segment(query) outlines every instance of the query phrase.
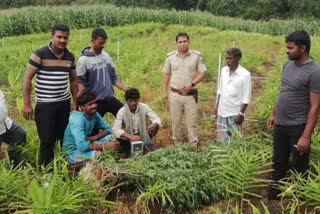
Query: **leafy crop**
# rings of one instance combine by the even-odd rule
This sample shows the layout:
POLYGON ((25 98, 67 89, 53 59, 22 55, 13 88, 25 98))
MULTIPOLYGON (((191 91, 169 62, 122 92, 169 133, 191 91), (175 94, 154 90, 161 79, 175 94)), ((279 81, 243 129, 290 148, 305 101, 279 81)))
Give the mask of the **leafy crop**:
POLYGON ((319 162, 317 163, 312 162, 313 170, 309 171, 309 173, 306 180, 305 176, 298 173, 293 172, 293 173, 295 177, 295 181, 293 180, 283 181, 281 182, 282 186, 280 187, 283 192, 282 191, 282 196, 289 196, 291 197, 293 201, 297 201, 300 205, 304 205, 305 204, 318 206, 320 204, 320 200, 319 196, 320 192, 320 166, 319 162))
MULTIPOLYGON (((90 209, 96 209, 97 204, 106 207, 110 207, 113 203, 104 199, 104 195, 99 195, 95 188, 95 183, 87 183, 81 176, 75 179, 73 179, 68 175, 67 164, 62 154, 57 154, 52 164, 48 166, 40 172, 30 165, 18 166, 9 170, 5 167, 3 161, 0 164, 0 212, 2 211, 6 213, 17 211, 17 213, 34 213, 38 214, 59 213, 71 213, 80 212, 90 213, 90 209)), ((106 188, 104 192, 109 192, 106 188)))
MULTIPOLYGON (((213 175, 212 171, 210 171, 210 159, 205 153, 197 153, 194 147, 190 145, 185 145, 179 148, 171 147, 164 148, 140 157, 120 161, 117 165, 110 165, 106 164, 105 167, 116 174, 120 182, 126 183, 127 187, 134 187, 138 193, 143 192, 148 192, 152 186, 158 183, 162 185, 166 184, 167 188, 165 191, 166 198, 160 197, 158 198, 166 208, 179 210, 186 209, 196 209, 200 207, 204 204, 220 200, 221 198, 221 194, 218 189, 219 187, 215 180, 210 179, 213 175), (170 203, 164 203, 167 199, 170 203), (171 186, 175 186, 175 188, 168 188, 171 186)), ((140 196, 141 199, 146 196, 140 196)))
POLYGON ((232 145, 221 150, 215 145, 211 145, 212 150, 211 155, 213 155, 212 168, 216 175, 212 178, 220 182, 220 188, 225 188, 226 192, 226 197, 236 197, 240 199, 240 210, 242 210, 242 206, 246 196, 256 197, 261 198, 261 196, 252 192, 252 189, 265 187, 269 180, 258 177, 263 174, 271 171, 266 168, 270 165, 271 154, 264 149, 255 145, 253 140, 249 138, 246 138, 234 141, 232 145))
MULTIPOLYGON (((249 188, 260 187, 268 181, 254 177, 266 171, 260 170, 266 166, 265 161, 270 157, 262 151, 257 153, 249 146, 246 147, 247 151, 242 147, 229 151, 228 148, 216 150, 210 147, 201 152, 197 152, 192 145, 184 145, 180 147, 169 147, 160 149, 156 151, 140 157, 130 159, 122 160, 119 163, 110 165, 108 161, 102 163, 108 171, 118 177, 120 183, 124 183, 129 188, 135 190, 137 194, 144 193, 138 197, 139 201, 143 199, 149 201, 160 200, 163 206, 170 210, 197 209, 206 204, 214 202, 233 196, 241 196, 242 199, 247 195, 259 197, 258 195, 248 192, 249 188)), ((241 145, 246 145, 246 142, 241 145)))

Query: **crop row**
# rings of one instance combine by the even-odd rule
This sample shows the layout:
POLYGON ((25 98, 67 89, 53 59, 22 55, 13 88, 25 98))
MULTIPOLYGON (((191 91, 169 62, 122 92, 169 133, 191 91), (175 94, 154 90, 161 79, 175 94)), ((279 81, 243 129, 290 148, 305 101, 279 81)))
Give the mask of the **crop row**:
POLYGON ((53 23, 65 23, 74 28, 86 28, 100 26, 114 26, 139 23, 142 22, 159 22, 167 25, 171 24, 194 25, 210 26, 222 30, 231 30, 260 33, 274 35, 283 35, 298 29, 302 29, 306 30, 313 35, 317 35, 320 28, 319 23, 315 21, 293 20, 287 20, 251 21, 240 19, 214 16, 208 13, 198 12, 159 10, 153 10, 134 8, 121 8, 108 5, 104 6, 81 7, 46 7, 28 8, 20 10, 13 14, 5 16, 0 16, 0 37, 45 32, 49 31, 53 23))

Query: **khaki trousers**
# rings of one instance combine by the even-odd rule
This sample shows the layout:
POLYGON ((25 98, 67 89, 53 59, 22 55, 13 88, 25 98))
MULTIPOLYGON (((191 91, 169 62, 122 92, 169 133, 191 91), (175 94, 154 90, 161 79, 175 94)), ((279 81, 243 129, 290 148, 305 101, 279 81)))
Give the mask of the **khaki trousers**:
POLYGON ((180 145, 184 142, 183 141, 181 137, 181 124, 183 112, 185 113, 186 124, 187 126, 189 143, 196 145, 197 145, 198 141, 198 138, 197 133, 198 135, 197 126, 197 105, 193 96, 183 96, 173 92, 170 92, 169 97, 169 104, 172 123, 172 138, 175 146, 176 145, 180 145))

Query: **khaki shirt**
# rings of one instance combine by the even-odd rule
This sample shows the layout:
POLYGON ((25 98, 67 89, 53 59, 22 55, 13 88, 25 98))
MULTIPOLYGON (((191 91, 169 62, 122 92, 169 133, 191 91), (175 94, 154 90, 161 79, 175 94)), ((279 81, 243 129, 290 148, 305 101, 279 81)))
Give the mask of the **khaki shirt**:
POLYGON ((168 53, 167 56, 165 64, 163 69, 163 73, 167 73, 171 75, 170 84, 170 86, 176 89, 181 90, 186 84, 191 83, 199 72, 206 72, 206 67, 203 60, 200 52, 193 50, 189 49, 188 55, 184 56, 180 56, 178 50, 168 53))

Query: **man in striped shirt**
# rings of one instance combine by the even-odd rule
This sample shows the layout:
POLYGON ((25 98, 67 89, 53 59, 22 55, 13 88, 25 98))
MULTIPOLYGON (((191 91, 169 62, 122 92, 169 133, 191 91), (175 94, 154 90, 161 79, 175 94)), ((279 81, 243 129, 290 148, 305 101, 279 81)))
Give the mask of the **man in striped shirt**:
POLYGON ((33 109, 31 103, 32 78, 36 75, 35 93, 36 95, 36 103, 34 115, 38 133, 40 140, 40 153, 39 162, 45 166, 53 160, 55 142, 58 140, 62 141, 64 132, 67 125, 70 109, 70 94, 68 88, 68 80, 70 83, 70 87, 73 100, 72 110, 77 109, 76 97, 78 88, 75 67, 75 60, 74 56, 66 47, 68 43, 70 28, 63 24, 55 24, 52 29, 51 41, 48 46, 39 49, 33 52, 28 62, 23 82, 23 96, 24 100, 23 115, 28 120, 33 119, 33 109))

